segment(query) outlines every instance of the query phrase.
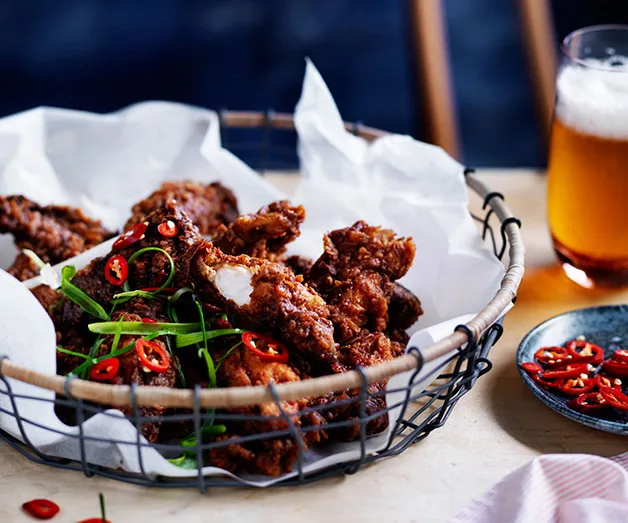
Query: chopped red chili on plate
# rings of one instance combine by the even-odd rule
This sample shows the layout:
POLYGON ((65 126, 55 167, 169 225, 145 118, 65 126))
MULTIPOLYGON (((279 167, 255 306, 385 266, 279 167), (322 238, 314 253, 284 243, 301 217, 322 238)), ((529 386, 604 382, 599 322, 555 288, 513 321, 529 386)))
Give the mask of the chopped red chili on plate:
POLYGON ((609 404, 604 399, 600 392, 590 392, 581 394, 577 397, 570 400, 567 404, 567 406, 582 413, 588 414, 591 413, 595 413, 608 408, 609 404))
POLYGON ((578 364, 568 364, 558 368, 546 371, 541 374, 541 377, 546 380, 557 379, 566 379, 578 377, 582 374, 587 374, 588 372, 587 363, 580 363, 578 364))
POLYGON ((610 405, 618 410, 623 411, 628 411, 628 396, 617 390, 606 387, 601 387, 600 392, 604 400, 606 400, 610 405))
POLYGON ((594 364, 600 364, 604 359, 604 350, 599 346, 585 340, 580 340, 576 339, 566 343, 566 348, 573 357, 572 362, 584 362, 594 364))
POLYGON ((566 359, 570 352, 565 347, 559 346, 550 346, 548 347, 544 347, 538 350, 535 354, 535 358, 540 362, 544 364, 552 363, 551 364, 558 362, 561 363, 566 359))
POLYGON ((575 396, 580 394, 589 392, 593 389, 595 385, 595 380, 592 378, 586 377, 582 377, 567 379, 565 382, 560 388, 560 390, 563 394, 575 396))
POLYGON ((615 377, 620 378, 628 378, 628 363, 625 363, 610 359, 612 360, 607 360, 602 363, 602 369, 607 373, 615 377))

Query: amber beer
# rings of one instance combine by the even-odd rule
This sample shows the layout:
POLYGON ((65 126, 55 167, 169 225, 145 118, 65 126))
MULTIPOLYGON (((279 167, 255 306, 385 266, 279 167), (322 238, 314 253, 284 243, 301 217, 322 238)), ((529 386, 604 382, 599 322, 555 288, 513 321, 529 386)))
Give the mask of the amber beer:
POLYGON ((628 285, 628 67, 618 70, 605 67, 606 62, 593 62, 563 66, 557 81, 557 99, 551 139, 548 173, 548 216, 554 246, 568 276, 584 286, 628 285))

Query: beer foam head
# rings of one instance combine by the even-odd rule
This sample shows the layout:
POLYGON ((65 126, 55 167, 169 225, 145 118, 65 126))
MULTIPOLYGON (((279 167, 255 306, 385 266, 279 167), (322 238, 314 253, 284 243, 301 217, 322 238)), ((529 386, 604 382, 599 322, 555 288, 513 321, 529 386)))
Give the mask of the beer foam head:
POLYGON ((628 57, 619 57, 615 56, 608 60, 591 60, 581 61, 582 65, 567 65, 561 69, 557 82, 557 92, 556 115, 564 125, 582 133, 608 138, 628 139, 628 57))

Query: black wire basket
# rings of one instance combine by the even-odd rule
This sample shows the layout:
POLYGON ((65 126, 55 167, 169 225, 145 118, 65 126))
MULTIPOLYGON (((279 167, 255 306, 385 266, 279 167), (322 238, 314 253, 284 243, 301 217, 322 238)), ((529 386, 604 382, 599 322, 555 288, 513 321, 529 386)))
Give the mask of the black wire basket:
MULTIPOLYGON (((265 398, 275 404, 279 415, 274 417, 235 413, 203 408, 202 391, 198 387, 190 391, 190 408, 160 417, 141 417, 140 387, 128 386, 126 417, 139 429, 133 445, 137 457, 138 473, 90 464, 89 447, 98 443, 129 445, 129 440, 117 441, 85 434, 83 423, 95 414, 120 419, 121 414, 75 393, 72 377, 63 379, 62 392, 49 400, 15 393, 10 380, 15 379, 50 388, 25 378, 10 361, 0 356, 0 397, 7 399, 11 408, 1 408, 0 412, 15 419, 20 438, 16 439, 6 432, 0 430, 0 438, 33 462, 66 469, 81 471, 87 476, 97 475, 130 483, 158 487, 196 487, 203 493, 207 487, 247 485, 246 479, 230 476, 204 475, 201 469, 208 464, 208 453, 222 446, 281 438, 294 444, 296 455, 292 476, 280 480, 274 485, 296 485, 339 474, 352 474, 368 463, 400 454, 446 423, 455 405, 474 385, 478 378, 490 371, 489 351, 502 335, 501 317, 514 298, 523 273, 523 249, 519 232, 520 222, 505 208, 503 195, 489 190, 468 168, 465 173, 468 187, 483 200, 482 216, 472 216, 478 223, 482 236, 494 253, 506 266, 506 274, 498 294, 472 322, 457 327, 450 337, 427 350, 410 347, 397 371, 377 374, 376 368, 359 368, 354 372, 357 393, 344 400, 305 409, 302 414, 340 407, 353 409, 354 419, 327 422, 325 430, 351 429, 359 433, 356 441, 357 457, 311 472, 306 471, 303 435, 320 427, 297 427, 282 405, 282 386, 269 385, 265 398), (144 465, 143 449, 151 447, 167 458, 186 453, 194 458, 198 467, 192 477, 178 478, 158 476, 148 473, 144 465), (18 407, 19 399, 54 403, 55 407, 71 414, 78 431, 72 434, 48 427, 22 415, 18 407), (202 426, 209 419, 214 423, 283 421, 276 430, 251 434, 226 441, 203 442, 202 426), (31 443, 26 428, 30 425, 75 439, 81 458, 78 462, 46 454, 31 443), (193 428, 196 444, 192 447, 182 445, 180 441, 169 444, 150 444, 141 437, 141 428, 147 422, 176 425, 186 423, 193 428), (369 450, 368 425, 390 414, 390 425, 382 443, 376 451, 369 450), (405 372, 402 386, 389 386, 387 391, 369 391, 369 383, 393 374, 399 374, 399 369, 405 372), (367 402, 385 394, 393 395, 397 399, 375 413, 368 413, 367 402), (435 378, 425 390, 421 385, 423 365, 447 353, 430 372, 435 378)), ((224 112, 220 116, 223 145, 246 161, 263 175, 265 169, 294 168, 297 162, 294 127, 291 114, 224 112)), ((348 129, 368 140, 372 140, 386 133, 358 124, 346 124, 348 129)))

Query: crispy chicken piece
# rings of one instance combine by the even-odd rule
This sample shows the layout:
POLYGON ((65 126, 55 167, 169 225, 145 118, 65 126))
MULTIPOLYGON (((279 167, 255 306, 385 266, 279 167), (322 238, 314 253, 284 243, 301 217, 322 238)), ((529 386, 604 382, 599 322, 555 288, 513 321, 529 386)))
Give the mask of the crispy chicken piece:
POLYGON ((298 276, 302 276, 306 280, 308 279, 310 271, 314 262, 310 259, 302 256, 297 255, 293 255, 285 259, 283 263, 287 266, 298 276))
MULTIPOLYGON (((148 224, 143 239, 126 248, 114 251, 101 258, 96 258, 74 276, 71 282, 77 286, 102 305, 109 304, 112 300, 114 295, 121 292, 121 287, 110 284, 104 277, 104 270, 107 262, 112 255, 118 254, 127 259, 139 250, 148 247, 161 248, 171 256, 175 264, 175 275, 171 286, 180 287, 190 285, 190 265, 195 252, 205 241, 194 224, 176 202, 170 201, 146 217, 144 222, 148 224), (171 221, 177 229, 177 235, 171 238, 165 237, 158 232, 158 225, 171 221)), ((129 267, 129 280, 135 288, 153 288, 161 286, 166 280, 170 272, 170 262, 162 252, 151 251, 139 256, 129 267)), ((70 308, 72 312, 81 315, 82 311, 71 302, 66 302, 66 309, 70 308)), ((71 318, 66 319, 71 322, 71 318)))
POLYGON ((241 216, 227 226, 220 225, 212 242, 226 254, 233 255, 245 254, 254 257, 276 261, 280 259, 286 249, 286 245, 298 237, 300 233, 300 226, 305 218, 305 210, 303 206, 291 206, 288 201, 279 201, 263 207, 256 213, 241 216))
MULTIPOLYGON (((120 366, 117 376, 111 383, 116 384, 132 384, 174 388, 177 381, 177 373, 176 368, 178 361, 172 359, 169 368, 163 373, 152 372, 145 368, 140 361, 134 348, 118 357, 120 366)), ((141 298, 136 298, 119 306, 120 310, 113 314, 111 321, 119 321, 121 317, 126 321, 140 322, 144 317, 160 322, 168 321, 163 300, 158 299, 148 300, 141 298)), ((160 422, 147 421, 142 423, 142 433, 149 442, 156 442, 159 436, 160 422)), ((139 415, 143 418, 152 418, 162 416, 168 411, 163 407, 152 407, 140 406, 139 415)), ((113 336, 107 336, 104 343, 100 346, 97 356, 103 356, 110 353, 113 340, 113 336)), ((142 336, 122 335, 119 340, 118 349, 125 347, 143 337, 142 336)), ((130 407, 119 409, 126 415, 132 417, 134 413, 130 407)), ((165 350, 167 349, 163 340, 158 338, 152 341, 165 350)))
POLYGON ((237 256, 226 255, 208 242, 197 253, 194 266, 197 291, 211 302, 223 306, 229 316, 234 318, 237 324, 243 328, 269 333, 277 339, 314 359, 332 363, 337 360, 336 346, 333 337, 333 326, 329 319, 329 310, 322 298, 314 291, 300 283, 292 271, 283 265, 243 255, 237 256))
POLYGON ((232 191, 218 182, 207 185, 203 185, 197 182, 187 181, 164 182, 161 187, 147 198, 136 204, 132 209, 132 216, 125 225, 126 231, 136 224, 145 220, 146 216, 162 207, 171 200, 175 200, 187 214, 192 222, 198 227, 201 234, 213 236, 220 225, 227 225, 235 220, 239 214, 236 198, 232 191))
POLYGON ((405 345, 410 340, 406 330, 416 322, 423 312, 420 301, 414 294, 399 283, 394 283, 388 306, 388 315, 389 319, 387 327, 387 332, 390 338, 405 345))
MULTIPOLYGON (((34 296, 35 296, 51 318, 55 327, 57 345, 72 351, 84 354, 89 351, 87 340, 93 337, 91 333, 87 330, 85 325, 70 323, 64 324, 63 311, 63 306, 65 299, 63 294, 59 291, 42 284, 30 290, 34 296)), ((80 365, 84 360, 79 357, 57 352, 57 374, 61 375, 65 375, 80 365)))
MULTIPOLYGON (((384 333, 369 333, 364 331, 357 337, 339 348, 339 362, 332 367, 335 372, 345 372, 359 366, 368 367, 398 357, 404 353, 404 345, 390 340, 384 333)), ((356 424, 345 427, 328 429, 329 440, 351 441, 357 439, 360 435, 360 427, 357 421, 360 417, 360 389, 355 389, 336 393, 330 393, 310 401, 310 406, 315 407, 332 406, 319 411, 329 424, 356 419, 356 424), (337 406, 335 402, 354 399, 346 404, 337 406)), ((368 395, 365 402, 365 416, 371 416, 387 407, 385 395, 387 380, 381 380, 368 386, 368 395)), ((388 417, 387 412, 369 421, 366 426, 366 435, 378 434, 388 427, 388 417)))
MULTIPOLYGON (((298 454, 298 444, 291 435, 257 440, 239 444, 233 444, 210 451, 211 464, 234 471, 240 466, 252 473, 259 473, 275 476, 291 471, 298 454)), ((233 352, 225 359, 218 372, 219 387, 265 386, 271 383, 281 383, 297 381, 301 379, 298 371, 288 363, 265 362, 248 350, 241 348, 233 352)), ((268 403, 257 406, 228 410, 231 413, 265 416, 269 419, 238 421, 228 421, 228 435, 224 439, 233 439, 232 434, 248 435, 287 430, 289 426, 285 419, 281 418, 281 411, 275 403, 268 403)), ((290 416, 296 428, 319 426, 324 425, 325 421, 321 415, 315 412, 301 414, 300 410, 307 407, 307 400, 281 401, 281 409, 290 416)), ((326 435, 324 430, 312 430, 300 434, 302 444, 306 449, 309 444, 321 441, 326 435)))
POLYGON ((318 291, 328 304, 337 339, 342 344, 360 334, 363 329, 378 332, 386 331, 388 324, 388 305, 394 289, 393 282, 405 275, 412 263, 416 247, 410 238, 399 238, 390 230, 370 226, 359 220, 351 227, 332 231, 324 236, 324 252, 314 264, 309 273, 307 281, 318 291))
MULTIPOLYGON (((143 239, 127 248, 111 252, 102 258, 95 258, 84 268, 78 271, 71 282, 104 307, 108 312, 114 295, 122 291, 121 287, 110 284, 104 277, 104 272, 107 261, 113 254, 120 254, 127 259, 139 249, 147 247, 158 247, 169 253, 175 263, 175 276, 172 285, 181 287, 189 284, 190 263, 196 248, 205 241, 188 218, 174 202, 169 202, 162 208, 150 214, 146 219, 148 226, 143 239), (178 229, 178 236, 171 238, 163 237, 156 228, 165 221, 172 221, 178 229)), ((59 346, 85 354, 91 347, 96 337, 88 330, 88 324, 97 320, 83 311, 77 304, 65 298, 53 314, 59 346)), ((138 257, 129 267, 129 279, 133 284, 133 288, 142 288, 159 287, 166 279, 170 271, 170 263, 163 253, 152 251, 138 257)), ((62 355, 57 358, 58 373, 65 374, 77 366, 80 360, 76 357, 62 355)))
MULTIPOLYGON (((29 249, 36 253, 44 262, 55 264, 77 255, 86 250, 110 238, 113 234, 102 227, 101 222, 87 217, 81 210, 60 206, 42 206, 22 196, 0 196, 0 233, 9 233, 13 235, 16 245, 21 249, 29 249)), ((10 274, 23 281, 36 275, 38 271, 34 263, 21 253, 14 263, 8 270, 10 274)))

